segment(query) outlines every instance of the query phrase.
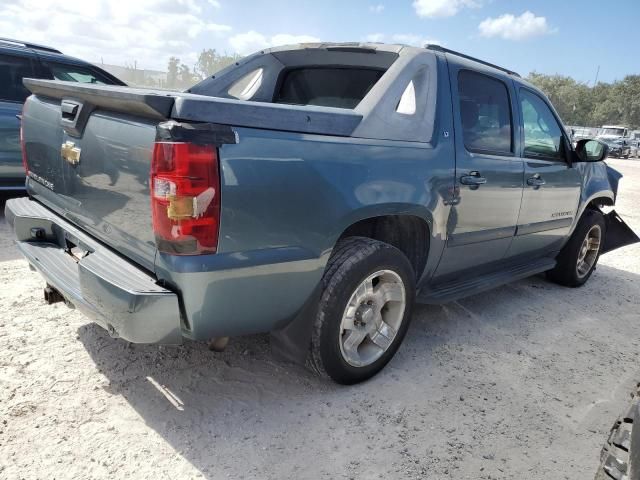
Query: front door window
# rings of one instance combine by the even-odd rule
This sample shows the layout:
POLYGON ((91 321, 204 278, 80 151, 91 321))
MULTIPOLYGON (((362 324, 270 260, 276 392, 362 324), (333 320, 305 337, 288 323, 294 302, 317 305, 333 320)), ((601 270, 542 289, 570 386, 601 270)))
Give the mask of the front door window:
POLYGON ((551 110, 545 102, 537 95, 526 90, 521 90, 520 96, 524 130, 524 156, 528 158, 537 158, 564 161, 563 136, 562 130, 551 110))

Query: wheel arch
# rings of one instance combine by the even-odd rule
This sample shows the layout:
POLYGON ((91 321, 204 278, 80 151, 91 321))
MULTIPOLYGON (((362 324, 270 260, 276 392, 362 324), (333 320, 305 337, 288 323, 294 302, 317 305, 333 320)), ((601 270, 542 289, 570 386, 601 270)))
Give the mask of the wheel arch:
POLYGON ((432 229, 430 224, 424 217, 414 214, 399 214, 395 213, 371 216, 355 221, 345 228, 339 236, 336 243, 348 237, 359 236, 373 239, 387 243, 397 248, 405 254, 414 269, 417 281, 421 278, 426 268, 430 250, 432 229))
MULTIPOLYGON (((339 241, 350 236, 361 236, 387 242, 404 252, 416 272, 417 282, 431 270, 438 261, 444 247, 446 226, 435 222, 431 213, 425 206, 414 204, 394 203, 371 205, 350 212, 349 216, 337 221, 338 228, 330 235, 326 250, 322 252, 322 258, 328 260, 333 250, 339 241), (407 236, 415 230, 424 237, 423 250, 407 247, 407 236), (400 241, 389 241, 395 231, 393 227, 397 227, 401 235, 400 241)), ((272 348, 276 355, 299 364, 304 364, 307 360, 312 324, 309 319, 315 317, 322 292, 322 285, 320 281, 301 310, 291 321, 280 330, 271 332, 272 348)))
POLYGON ((591 194, 586 200, 581 202, 579 210, 577 213, 575 220, 568 237, 572 235, 579 222, 584 215, 586 211, 593 210, 602 212, 601 206, 615 206, 615 196, 612 190, 602 190, 591 194))
POLYGON ((614 199, 612 194, 606 195, 607 192, 601 192, 600 194, 596 194, 586 205, 583 211, 588 209, 597 210, 601 209, 601 207, 606 206, 614 206, 614 199))

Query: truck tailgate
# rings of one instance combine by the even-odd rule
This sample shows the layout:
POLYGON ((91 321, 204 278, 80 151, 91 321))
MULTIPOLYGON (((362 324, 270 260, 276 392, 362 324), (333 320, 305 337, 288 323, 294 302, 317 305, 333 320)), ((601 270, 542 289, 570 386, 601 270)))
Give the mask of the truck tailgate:
MULTIPOLYGON (((28 99, 23 112, 23 138, 28 164, 28 190, 33 197, 71 222, 152 272, 156 250, 153 231, 149 187, 150 164, 157 125, 164 115, 137 108, 134 100, 121 99, 111 110, 108 105, 96 105, 100 100, 82 100, 82 91, 77 91, 73 97, 54 98, 36 94, 28 99), (118 108, 136 113, 130 114, 117 111, 118 108)), ((169 97, 160 97, 171 103, 173 99, 169 97)))
MULTIPOLYGON (((32 79, 25 79, 24 84, 33 94, 26 101, 23 113, 23 139, 28 171, 27 189, 31 195, 70 222, 150 271, 155 271, 156 243, 153 226, 149 178, 154 144, 159 133, 158 125, 179 125, 190 131, 189 138, 206 136, 208 144, 219 145, 240 141, 231 129, 236 126, 304 133, 344 136, 350 136, 362 119, 362 115, 350 110, 329 107, 284 105, 261 102, 252 102, 177 92, 32 79)), ((170 133, 174 143, 187 142, 181 134, 170 133)))

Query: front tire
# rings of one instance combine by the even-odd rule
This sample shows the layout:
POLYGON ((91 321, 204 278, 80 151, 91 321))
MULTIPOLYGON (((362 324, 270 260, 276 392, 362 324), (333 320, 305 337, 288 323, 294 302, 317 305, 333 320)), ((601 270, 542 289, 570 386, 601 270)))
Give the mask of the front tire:
POLYGON ((323 288, 312 333, 310 359, 311 367, 322 376, 326 376, 341 384, 354 384, 372 377, 388 363, 398 349, 408 329, 415 295, 415 273, 409 261, 401 251, 386 243, 363 237, 348 237, 337 244, 328 263, 322 280, 323 288))
POLYGON ((547 273, 548 278, 558 284, 570 287, 580 287, 589 279, 596 267, 604 241, 605 233, 605 222, 603 214, 596 210, 586 210, 579 222, 570 239, 560 252, 556 258, 557 264, 555 268, 547 273))

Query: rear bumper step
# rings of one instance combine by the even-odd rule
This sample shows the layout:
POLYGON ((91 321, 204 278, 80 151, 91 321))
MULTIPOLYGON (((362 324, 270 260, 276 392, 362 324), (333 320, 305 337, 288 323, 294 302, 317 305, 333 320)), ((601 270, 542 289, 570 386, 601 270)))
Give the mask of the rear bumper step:
POLYGON ((40 272, 50 286, 62 295, 67 302, 72 304, 87 316, 107 330, 113 336, 117 336, 134 343, 178 344, 182 341, 179 300, 175 293, 158 285, 151 275, 118 255, 39 203, 28 198, 18 198, 6 201, 5 212, 7 220, 14 230, 19 249, 33 267, 40 272))

